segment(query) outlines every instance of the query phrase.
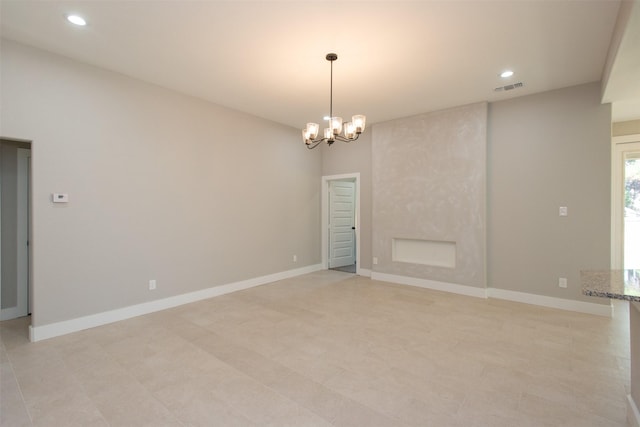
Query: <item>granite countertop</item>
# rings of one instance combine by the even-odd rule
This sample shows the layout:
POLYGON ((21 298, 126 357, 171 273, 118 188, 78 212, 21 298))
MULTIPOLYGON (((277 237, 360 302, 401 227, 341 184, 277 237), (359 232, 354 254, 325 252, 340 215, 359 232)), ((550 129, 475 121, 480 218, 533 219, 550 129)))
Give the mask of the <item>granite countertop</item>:
POLYGON ((599 271, 581 271, 581 276, 582 290, 585 295, 617 299, 640 302, 640 283, 631 281, 625 281, 625 270, 601 270, 599 271))

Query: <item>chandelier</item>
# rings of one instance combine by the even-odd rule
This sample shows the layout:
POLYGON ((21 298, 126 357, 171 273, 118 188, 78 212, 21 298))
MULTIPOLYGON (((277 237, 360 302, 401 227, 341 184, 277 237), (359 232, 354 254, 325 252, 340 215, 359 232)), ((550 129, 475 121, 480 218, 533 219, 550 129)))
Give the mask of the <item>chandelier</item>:
POLYGON ((306 128, 302 130, 302 135, 305 143, 308 149, 312 149, 318 146, 321 142, 326 141, 329 146, 336 141, 349 142, 357 140, 365 128, 366 117, 363 115, 356 115, 352 116, 352 121, 343 124, 343 119, 340 117, 334 117, 332 103, 333 93, 333 62, 339 57, 334 53, 327 53, 326 60, 330 62, 331 66, 330 93, 329 127, 324 129, 324 133, 322 138, 318 138, 319 126, 317 123, 307 123, 306 128))

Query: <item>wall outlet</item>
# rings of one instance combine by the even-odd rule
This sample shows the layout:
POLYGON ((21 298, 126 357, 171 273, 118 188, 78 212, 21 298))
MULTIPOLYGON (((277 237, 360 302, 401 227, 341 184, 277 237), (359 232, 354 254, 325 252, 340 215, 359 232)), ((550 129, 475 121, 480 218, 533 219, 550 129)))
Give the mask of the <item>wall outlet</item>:
POLYGON ((374 265, 377 265, 378 263, 378 259, 377 257, 373 257, 373 261, 372 261, 374 265))
POLYGON ((156 280, 149 280, 149 290, 155 290, 156 288, 156 280))
POLYGON ((561 288, 567 288, 567 280, 568 279, 560 277, 558 281, 558 286, 561 288))
POLYGON ((559 207, 559 216, 568 216, 568 208, 564 206, 560 206, 562 207, 559 207))
POLYGON ((297 262, 297 255, 293 255, 293 261, 294 263, 297 262))

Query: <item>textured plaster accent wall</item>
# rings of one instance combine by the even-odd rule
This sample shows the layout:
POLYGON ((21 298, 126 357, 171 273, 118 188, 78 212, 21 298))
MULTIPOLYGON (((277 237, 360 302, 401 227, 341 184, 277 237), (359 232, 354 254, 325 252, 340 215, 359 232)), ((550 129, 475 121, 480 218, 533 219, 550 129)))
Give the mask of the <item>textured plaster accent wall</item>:
POLYGON ((374 271, 384 273, 485 288, 486 230, 486 216, 485 212, 486 184, 487 103, 479 103, 458 108, 390 121, 376 125, 373 130, 372 152, 373 172, 373 256, 378 258, 378 264, 373 266, 374 271), (394 238, 455 242, 457 251, 456 268, 438 267, 392 261, 392 242, 394 238))

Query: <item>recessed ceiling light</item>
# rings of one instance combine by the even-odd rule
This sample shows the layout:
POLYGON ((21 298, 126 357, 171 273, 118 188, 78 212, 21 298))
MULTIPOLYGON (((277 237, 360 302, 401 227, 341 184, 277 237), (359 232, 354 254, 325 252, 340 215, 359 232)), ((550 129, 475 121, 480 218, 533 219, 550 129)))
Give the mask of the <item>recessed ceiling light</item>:
POLYGON ((67 20, 72 23, 79 26, 84 26, 87 24, 86 23, 85 19, 78 15, 72 15, 74 14, 70 15, 67 15, 67 20))
POLYGON ((500 77, 505 78, 506 78, 510 77, 514 75, 514 72, 511 70, 504 70, 500 75, 500 77))
POLYGON ((327 115, 323 117, 323 120, 327 121, 330 120, 330 116, 327 115))

